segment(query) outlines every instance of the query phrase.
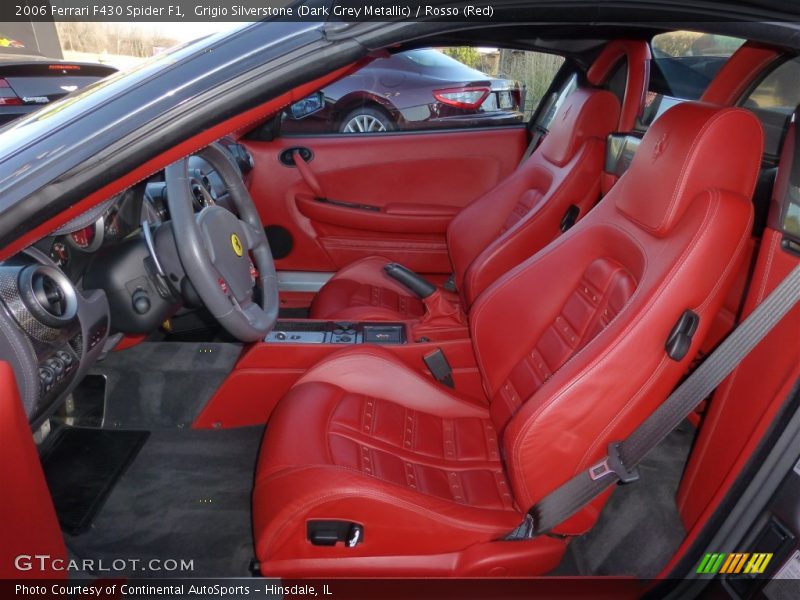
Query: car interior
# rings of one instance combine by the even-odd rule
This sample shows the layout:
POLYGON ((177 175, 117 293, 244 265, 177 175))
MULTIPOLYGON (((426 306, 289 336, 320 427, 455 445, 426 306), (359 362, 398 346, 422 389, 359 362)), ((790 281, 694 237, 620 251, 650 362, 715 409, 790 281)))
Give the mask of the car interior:
MULTIPOLYGON (((20 540, 35 540, 38 552, 84 560, 191 555, 199 576, 624 576, 646 581, 665 577, 692 560, 800 379, 800 308, 796 307, 639 467, 638 480, 600 493, 542 536, 514 536, 530 507, 605 456, 610 445, 629 436, 800 261, 800 204, 795 113, 800 97, 796 51, 743 38, 695 33, 695 46, 668 52, 660 42, 682 31, 640 27, 550 27, 526 37, 522 27, 471 29, 394 44, 386 52, 452 45, 490 46, 558 55, 564 59, 526 122, 370 133, 281 133, 287 102, 272 102, 257 121, 237 122, 213 143, 197 145, 144 177, 122 177, 115 192, 74 214, 54 216, 47 233, 21 242, 0 264, 0 433, 6 444, 1 477, 10 488, 6 554, 17 555, 20 540)), ((780 556, 795 549, 800 523, 774 512, 752 534, 780 556)), ((300 86, 292 96, 297 101, 370 63, 368 58, 300 86)), ((736 574, 730 587, 745 599, 759 582, 736 574)))

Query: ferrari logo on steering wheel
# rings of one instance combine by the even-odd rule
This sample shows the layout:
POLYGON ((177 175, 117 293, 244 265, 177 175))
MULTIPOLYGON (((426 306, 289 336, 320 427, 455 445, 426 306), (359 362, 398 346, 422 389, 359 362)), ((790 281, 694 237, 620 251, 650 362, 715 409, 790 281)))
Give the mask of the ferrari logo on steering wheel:
POLYGON ((236 255, 239 257, 243 256, 243 247, 240 238, 234 233, 230 237, 232 247, 236 255))

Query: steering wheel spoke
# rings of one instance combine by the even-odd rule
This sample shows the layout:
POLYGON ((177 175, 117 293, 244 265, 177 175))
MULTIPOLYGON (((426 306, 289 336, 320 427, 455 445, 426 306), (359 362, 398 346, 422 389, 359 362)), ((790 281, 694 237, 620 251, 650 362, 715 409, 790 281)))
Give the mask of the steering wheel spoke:
POLYGON ((240 222, 245 232, 248 249, 252 251, 264 246, 268 244, 268 242, 265 234, 263 228, 257 227, 246 221, 240 219, 240 222))

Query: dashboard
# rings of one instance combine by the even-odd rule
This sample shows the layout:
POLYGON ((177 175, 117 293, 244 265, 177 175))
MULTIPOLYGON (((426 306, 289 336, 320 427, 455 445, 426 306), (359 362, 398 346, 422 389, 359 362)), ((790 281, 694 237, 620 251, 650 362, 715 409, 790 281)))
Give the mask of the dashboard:
MULTIPOLYGON (((78 283, 94 255, 103 249, 113 246, 132 236, 141 234, 142 223, 148 223, 152 229, 169 220, 166 187, 162 172, 153 178, 126 190, 100 205, 100 209, 64 226, 60 230, 36 243, 35 247, 46 253, 55 264, 73 281, 78 283)), ((196 212, 212 203, 221 204, 232 210, 232 206, 227 201, 228 194, 223 181, 211 167, 201 158, 192 156, 189 160, 189 173, 192 183, 196 212)))
MULTIPOLYGON (((22 401, 31 426, 35 429, 59 407, 96 361, 113 346, 108 340, 118 341, 123 333, 150 333, 185 303, 184 292, 191 286, 169 272, 174 281, 168 281, 152 267, 159 264, 156 255, 176 255, 167 199, 167 186, 162 172, 111 198, 69 222, 14 257, 0 264, 0 359, 9 363, 14 370, 22 401)), ((195 213, 214 203, 234 211, 224 181, 206 161, 197 156, 190 156, 188 164, 195 213)), ((226 147, 244 176, 252 167, 252 160, 242 146, 229 141, 226 147)))

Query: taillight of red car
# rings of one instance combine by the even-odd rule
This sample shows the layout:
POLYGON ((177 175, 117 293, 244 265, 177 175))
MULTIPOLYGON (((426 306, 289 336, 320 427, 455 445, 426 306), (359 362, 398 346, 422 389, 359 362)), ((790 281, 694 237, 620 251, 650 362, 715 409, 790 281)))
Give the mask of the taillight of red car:
POLYGON ((478 108, 484 101, 491 91, 490 87, 463 87, 459 88, 451 88, 436 90, 432 93, 435 99, 444 104, 458 108, 470 110, 478 108))
POLYGON ((22 100, 17 95, 5 79, 0 78, 0 106, 5 105, 19 105, 23 104, 22 100))

